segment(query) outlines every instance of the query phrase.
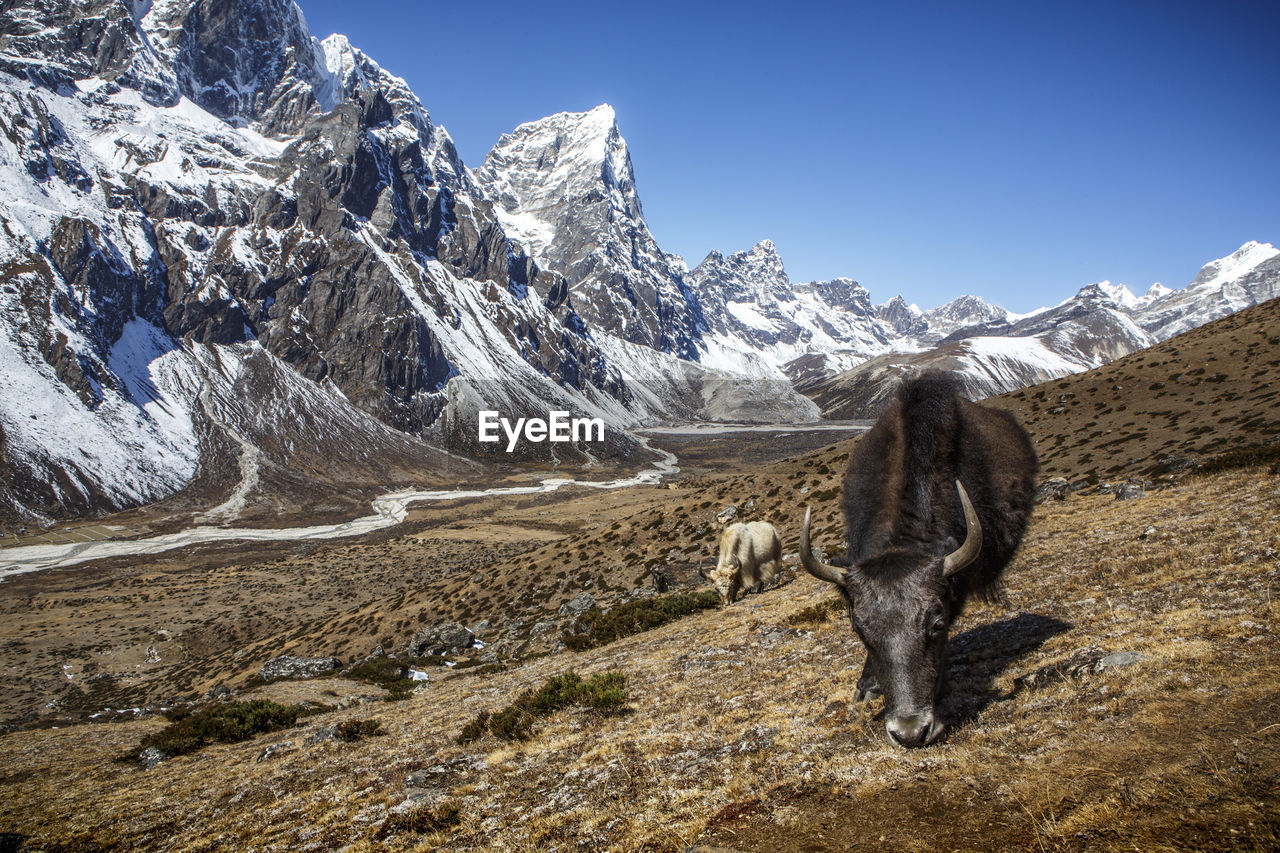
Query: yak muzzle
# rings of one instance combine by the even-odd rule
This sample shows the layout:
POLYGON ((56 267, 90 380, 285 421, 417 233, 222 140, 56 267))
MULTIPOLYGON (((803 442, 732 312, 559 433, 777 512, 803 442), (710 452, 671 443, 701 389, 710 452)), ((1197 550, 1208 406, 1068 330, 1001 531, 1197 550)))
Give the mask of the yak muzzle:
POLYGON ((932 709, 912 714, 886 716, 886 730, 892 741, 909 748, 926 746, 940 735, 944 727, 937 719, 932 709))

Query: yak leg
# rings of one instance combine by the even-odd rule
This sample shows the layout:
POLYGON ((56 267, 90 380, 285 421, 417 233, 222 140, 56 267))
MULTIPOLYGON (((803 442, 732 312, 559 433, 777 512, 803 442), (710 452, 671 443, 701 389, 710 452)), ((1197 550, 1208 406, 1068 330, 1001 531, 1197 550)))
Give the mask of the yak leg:
POLYGON ((857 689, 855 697, 855 702, 867 702, 883 694, 869 656, 864 665, 863 671, 857 683, 857 689))

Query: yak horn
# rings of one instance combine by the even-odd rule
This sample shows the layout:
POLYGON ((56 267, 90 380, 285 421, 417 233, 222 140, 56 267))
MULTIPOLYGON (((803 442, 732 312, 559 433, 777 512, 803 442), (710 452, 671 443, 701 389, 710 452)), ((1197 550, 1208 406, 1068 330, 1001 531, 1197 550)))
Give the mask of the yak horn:
POLYGON ((833 565, 817 561, 813 556, 810 549, 810 525, 811 511, 807 507, 802 527, 800 541, 800 558, 805 569, 811 574, 821 580, 837 584, 843 581, 846 572, 833 565))
POLYGON ((982 547, 983 534, 981 524, 963 485, 957 479, 956 484, 966 520, 967 534, 964 542, 958 549, 944 557, 944 577, 949 577, 972 563, 977 557, 982 547))

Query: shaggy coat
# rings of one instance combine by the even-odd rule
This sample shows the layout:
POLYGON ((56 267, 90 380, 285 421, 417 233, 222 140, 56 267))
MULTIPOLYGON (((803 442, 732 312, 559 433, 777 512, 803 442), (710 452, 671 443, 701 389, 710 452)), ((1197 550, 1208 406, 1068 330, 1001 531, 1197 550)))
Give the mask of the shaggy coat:
POLYGON ((989 597, 996 591, 1001 573, 1019 545, 1032 510, 1038 464, 1030 439, 1011 414, 965 401, 948 375, 930 371, 908 382, 852 453, 842 490, 848 537, 847 557, 840 566, 818 562, 809 550, 809 514, 801 529, 801 561, 809 572, 836 585, 848 604, 853 628, 867 649, 867 660, 857 686, 860 699, 884 693, 886 728, 892 740, 907 746, 921 746, 936 740, 944 727, 935 709, 944 687, 948 630, 971 594, 989 597))
POLYGON ((747 523, 734 523, 725 528, 720 539, 718 564, 708 577, 714 584, 724 605, 732 604, 741 590, 759 586, 772 582, 781 566, 781 546, 780 539, 773 525, 761 520, 747 523))

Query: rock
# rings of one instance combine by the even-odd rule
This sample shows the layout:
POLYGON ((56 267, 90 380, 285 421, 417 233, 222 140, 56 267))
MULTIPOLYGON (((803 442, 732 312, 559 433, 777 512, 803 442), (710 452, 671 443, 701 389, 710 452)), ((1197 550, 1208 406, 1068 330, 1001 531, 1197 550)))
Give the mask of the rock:
POLYGON ((1137 499, 1144 496, 1145 492, 1142 485, 1137 483, 1127 482, 1119 486, 1115 492, 1115 500, 1124 500, 1137 499))
POLYGON ((258 677, 264 681, 271 681, 281 679, 290 679, 313 678, 330 673, 341 667, 341 661, 334 657, 305 658, 286 654, 270 659, 258 670, 258 677))
POLYGON ((408 790, 406 799, 389 810, 393 814, 401 814, 414 811, 419 808, 433 805, 446 797, 445 793, 435 789, 423 789, 416 788, 408 790))
POLYGON ((478 637, 485 636, 491 633, 493 629, 493 627, 490 621, 485 619, 477 623, 470 629, 473 635, 478 637))
POLYGON ((1193 468, 1198 467, 1200 463, 1198 459, 1192 457, 1172 456, 1161 457, 1157 461, 1157 465, 1162 467, 1171 473, 1178 473, 1193 468))
POLYGON ((164 761, 166 757, 161 751, 154 747, 149 747, 140 753, 138 757, 144 769, 148 770, 152 769, 164 761))
POLYGON ((219 684, 211 688, 205 695, 205 699, 213 700, 225 698, 232 695, 232 691, 224 685, 219 684))
POLYGON ((1066 479, 1061 477, 1055 477, 1047 480, 1038 487, 1035 493, 1034 500, 1037 505, 1047 500, 1065 500, 1070 488, 1066 479))
POLYGON ((310 735, 306 740, 307 745, 313 745, 321 743, 325 741, 336 739, 338 724, 332 724, 320 728, 310 735))
POLYGON ((587 592, 581 592, 568 602, 561 606, 559 610, 559 615, 566 616, 575 617, 597 606, 596 600, 587 592))
POLYGON ((1157 534, 1157 528, 1153 526, 1147 526, 1139 537, 1145 540, 1151 538, 1157 534))
POLYGON ((475 636, 469 629, 457 622, 442 622, 418 632, 410 642, 408 648, 409 655, 416 657, 443 654, 451 650, 469 648, 474 644, 475 636))
POLYGON ((733 521, 738 516, 738 510, 736 505, 730 505, 718 513, 716 517, 720 524, 727 524, 733 521))
POLYGON ((537 622, 530 631, 529 637, 539 636, 550 632, 556 628, 556 622, 547 620, 537 622))
POLYGON ((280 753, 296 750, 297 746, 294 742, 290 741, 271 744, 264 748, 259 754, 256 760, 258 762, 262 762, 280 753))
POLYGON ((1132 651, 1125 651, 1109 654, 1097 661, 1094 667, 1095 671, 1100 672, 1109 669, 1123 668, 1137 663, 1146 658, 1140 653, 1132 651))

